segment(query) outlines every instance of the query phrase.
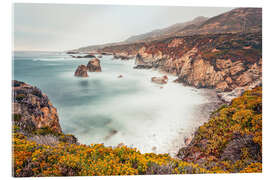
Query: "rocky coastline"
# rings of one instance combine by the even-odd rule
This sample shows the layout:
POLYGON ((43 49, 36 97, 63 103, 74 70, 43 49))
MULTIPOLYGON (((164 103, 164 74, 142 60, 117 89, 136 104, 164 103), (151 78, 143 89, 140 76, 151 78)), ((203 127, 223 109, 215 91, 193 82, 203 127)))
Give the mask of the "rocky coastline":
POLYGON ((118 46, 107 47, 105 51, 113 53, 115 57, 128 60, 132 57, 135 58, 135 69, 156 69, 162 73, 176 75, 174 82, 196 87, 197 88, 208 88, 216 90, 221 100, 229 104, 232 99, 239 96, 245 91, 253 88, 262 84, 262 74, 261 33, 248 33, 244 34, 238 33, 225 33, 221 34, 198 35, 179 37, 174 37, 161 40, 137 44, 136 48, 132 51, 130 46, 136 46, 127 44, 125 48, 122 44, 120 49, 118 46))

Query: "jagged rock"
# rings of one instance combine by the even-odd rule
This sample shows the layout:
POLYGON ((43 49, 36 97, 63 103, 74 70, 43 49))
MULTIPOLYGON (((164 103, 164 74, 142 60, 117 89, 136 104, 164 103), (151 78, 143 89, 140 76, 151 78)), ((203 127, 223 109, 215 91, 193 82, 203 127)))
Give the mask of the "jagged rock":
POLYGON ((96 58, 95 58, 91 60, 90 60, 87 65, 88 70, 91 72, 101 72, 100 60, 96 58))
POLYGON ((134 69, 148 69, 152 68, 158 70, 163 73, 168 73, 179 77, 177 81, 187 85, 194 86, 198 88, 213 88, 219 91, 228 91, 240 87, 248 86, 258 80, 262 74, 261 43, 261 32, 255 33, 229 33, 201 35, 197 35, 177 37, 172 37, 144 43, 131 44, 118 46, 112 46, 103 50, 114 52, 117 55, 121 55, 136 54, 135 65, 134 69), (248 49, 242 48, 248 46, 250 47, 248 49))
POLYGON ((231 68, 230 69, 230 74, 233 76, 245 70, 243 63, 238 61, 238 62, 233 63, 231 68))
POLYGON ((219 83, 216 85, 216 90, 219 91, 225 91, 229 90, 229 86, 228 86, 227 82, 223 81, 219 83))
POLYGON ((74 75, 80 77, 88 77, 88 73, 87 72, 88 68, 84 65, 79 65, 77 69, 76 70, 74 75))
POLYGON ((218 97, 222 100, 227 103, 230 103, 232 100, 233 99, 242 95, 244 91, 253 89, 254 88, 258 86, 261 86, 262 85, 262 81, 263 80, 259 79, 256 81, 249 84, 251 85, 242 87, 237 87, 231 91, 229 92, 222 92, 217 94, 218 97))
POLYGON ((158 84, 166 84, 168 80, 168 78, 166 75, 162 77, 153 77, 152 76, 151 81, 158 84))
POLYGON ((222 100, 227 103, 230 103, 232 100, 233 99, 242 95, 245 90, 245 88, 239 87, 240 88, 235 88, 233 91, 229 92, 218 93, 217 96, 222 100))
POLYGON ((13 113, 13 123, 18 126, 19 126, 21 130, 27 131, 29 132, 37 129, 44 128, 48 128, 52 131, 59 133, 63 132, 62 131, 59 123, 59 119, 57 111, 55 107, 51 103, 47 96, 41 92, 38 88, 31 86, 23 82, 13 80, 12 85, 13 92, 14 94, 12 100, 13 110, 12 115, 13 113))
POLYGON ((222 69, 226 69, 231 67, 232 65, 232 61, 230 59, 226 60, 222 59, 218 59, 217 58, 216 63, 217 68, 221 70, 222 69))
POLYGON ((247 85, 253 81, 252 76, 250 73, 246 72, 242 74, 236 79, 236 83, 240 86, 242 87, 243 86, 247 85))

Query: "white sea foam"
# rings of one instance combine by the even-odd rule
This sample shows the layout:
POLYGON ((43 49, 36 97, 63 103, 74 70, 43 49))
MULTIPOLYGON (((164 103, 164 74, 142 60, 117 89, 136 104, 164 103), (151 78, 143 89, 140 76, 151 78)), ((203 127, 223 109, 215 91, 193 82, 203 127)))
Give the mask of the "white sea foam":
POLYGON ((89 73, 89 77, 85 79, 73 78, 79 81, 99 81, 107 88, 112 90, 117 88, 124 91, 125 89, 136 88, 136 92, 117 94, 108 97, 105 93, 103 98, 99 100, 82 106, 73 107, 69 111, 75 113, 67 113, 65 117, 69 116, 69 128, 79 138, 80 142, 88 144, 93 143, 103 143, 109 146, 115 146, 122 142, 129 146, 138 148, 143 152, 147 152, 168 153, 175 154, 179 145, 183 145, 184 137, 190 135, 200 123, 193 112, 198 106, 208 102, 208 99, 204 97, 200 94, 200 90, 190 87, 185 87, 180 84, 171 82, 177 77, 169 76, 169 83, 165 85, 158 85, 151 82, 151 77, 162 75, 156 71, 150 70, 132 70, 132 64, 121 61, 114 62, 125 66, 124 67, 112 70, 103 63, 103 73, 89 73), (84 117, 82 121, 70 122, 76 117, 84 117), (122 74, 124 78, 117 78, 118 74, 122 74))
POLYGON ((101 59, 102 72, 88 73, 89 77, 85 78, 74 77, 74 73, 79 64, 87 64, 89 59, 78 59, 72 58, 68 55, 30 53, 26 54, 16 54, 16 58, 21 58, 28 61, 16 60, 14 78, 34 85, 40 88, 45 93, 46 93, 58 111, 62 128, 65 133, 73 133, 79 140, 79 142, 87 144, 98 143, 103 143, 108 146, 115 146, 121 143, 137 148, 142 152, 170 153, 174 155, 179 147, 183 145, 184 137, 190 135, 202 122, 197 108, 210 101, 201 93, 205 90, 198 90, 191 87, 187 87, 171 82, 177 78, 168 74, 169 80, 168 84, 162 85, 155 84, 150 81, 153 76, 163 76, 157 71, 151 70, 133 69, 134 61, 111 60, 113 56, 103 56, 101 59), (124 77, 118 78, 119 74, 124 77))

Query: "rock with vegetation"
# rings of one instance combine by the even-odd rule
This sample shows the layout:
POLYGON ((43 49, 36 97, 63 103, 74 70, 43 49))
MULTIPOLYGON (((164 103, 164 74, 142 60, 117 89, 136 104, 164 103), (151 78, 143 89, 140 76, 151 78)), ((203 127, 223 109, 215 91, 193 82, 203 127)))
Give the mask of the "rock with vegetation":
POLYGON ((12 82, 13 96, 12 100, 13 110, 13 123, 22 129, 26 131, 30 131, 35 130, 42 128, 49 128, 53 132, 61 133, 62 131, 59 123, 59 119, 57 111, 48 98, 48 97, 37 88, 20 81, 15 80, 12 82))
POLYGON ((96 58, 95 58, 93 59, 92 59, 88 62, 87 67, 90 72, 101 72, 101 69, 100 60, 96 58))
POLYGON ((212 114, 211 120, 198 128, 193 139, 189 145, 179 150, 178 157, 183 160, 189 162, 197 163, 209 170, 220 170, 228 172, 261 172, 262 166, 262 87, 257 87, 252 90, 249 90, 243 93, 243 95, 233 100, 230 105, 224 105, 212 114))
POLYGON ((74 75, 78 77, 88 77, 88 72, 87 74, 88 68, 84 65, 79 65, 76 70, 74 75))

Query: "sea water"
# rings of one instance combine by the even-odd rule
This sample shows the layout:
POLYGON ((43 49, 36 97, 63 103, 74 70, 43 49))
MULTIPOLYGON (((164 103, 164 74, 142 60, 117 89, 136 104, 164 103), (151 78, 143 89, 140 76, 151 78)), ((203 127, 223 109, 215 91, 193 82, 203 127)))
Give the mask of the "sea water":
POLYGON ((87 65, 89 58, 76 59, 65 53, 53 52, 14 52, 13 61, 13 79, 28 83, 41 89, 49 98, 58 111, 61 126, 64 133, 76 135, 80 143, 86 144, 103 143, 107 146, 116 146, 121 143, 131 147, 135 147, 143 153, 148 152, 176 154, 178 148, 183 145, 184 138, 188 136, 202 123, 199 117, 198 107, 210 102, 209 97, 202 95, 201 90, 171 82, 177 77, 168 75, 169 79, 168 84, 160 85, 151 82, 151 77, 156 76, 163 76, 158 71, 134 69, 134 60, 125 61, 121 60, 113 60, 113 56, 104 56, 100 58, 101 62, 102 72, 88 72, 88 78, 75 77, 74 73, 77 67, 82 64, 87 65), (120 75, 124 76, 121 78, 117 77, 120 75))

